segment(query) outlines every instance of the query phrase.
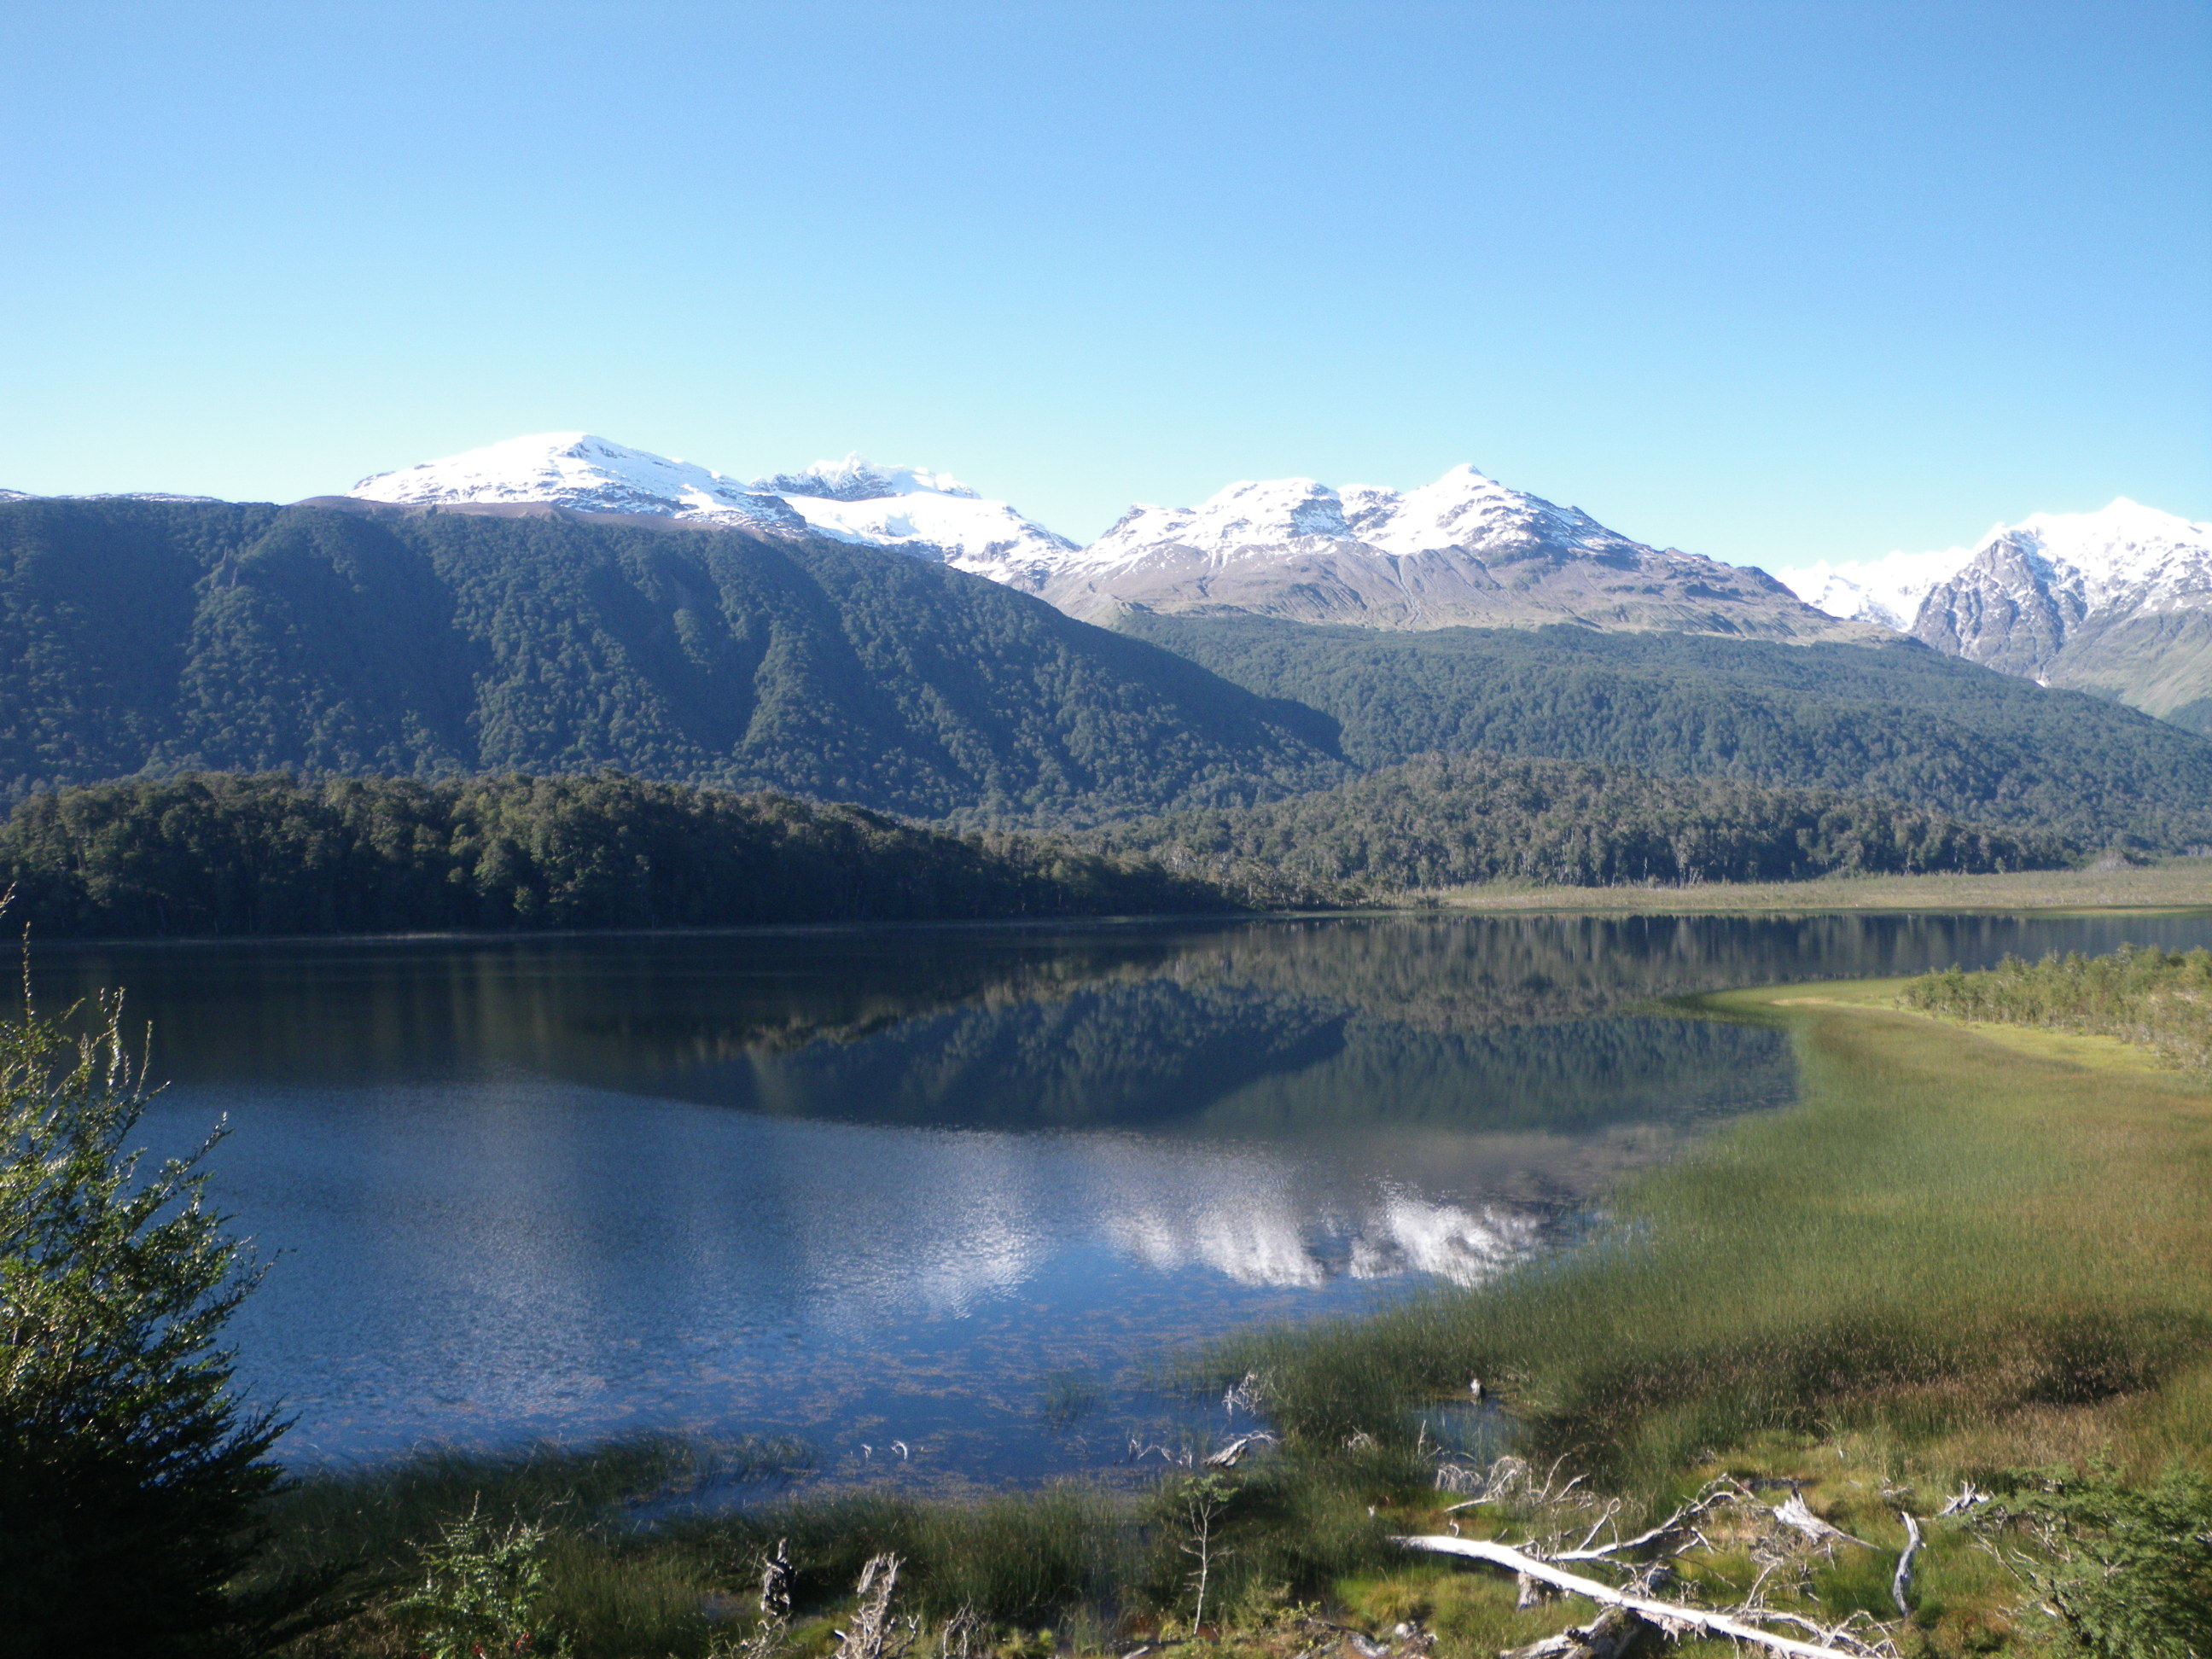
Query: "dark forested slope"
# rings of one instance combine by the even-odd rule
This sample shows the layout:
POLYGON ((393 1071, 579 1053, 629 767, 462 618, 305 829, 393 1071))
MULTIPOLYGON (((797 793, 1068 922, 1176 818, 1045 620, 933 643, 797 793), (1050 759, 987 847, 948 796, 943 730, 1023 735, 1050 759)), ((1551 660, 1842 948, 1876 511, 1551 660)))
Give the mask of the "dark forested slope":
POLYGON ((1273 708, 1168 652, 1084 624, 985 580, 896 553, 815 541, 555 515, 121 501, 34 500, 0 504, 0 787, 24 788, 184 768, 343 775, 582 771, 606 764, 657 777, 743 788, 776 787, 928 818, 1080 820, 1332 781, 1342 771, 1312 738, 1326 731, 1306 710, 1273 708))
POLYGON ((1880 796, 1960 818, 2054 829, 2091 843, 2125 837, 2164 848, 2212 841, 2212 743, 2130 709, 2076 693, 2057 692, 1901 641, 1893 645, 1787 645, 1656 633, 1608 634, 1571 627, 1393 633, 1249 618, 1133 616, 1122 627, 1265 697, 1298 700, 1338 721, 1344 755, 1363 767, 1387 766, 1426 752, 1488 751, 1592 761, 1672 776, 1710 776, 1880 796))
POLYGON ((1480 755, 1430 757, 1293 799, 1229 811, 1189 811, 1094 831, 1094 843, 1124 853, 1142 852, 1180 871, 1222 882, 1257 902, 1296 902, 1507 879, 1578 884, 1793 880, 1837 873, 2049 868, 2066 863, 2072 848, 2058 836, 1966 823, 1899 803, 1815 790, 1763 787, 1715 778, 1662 778, 1588 763, 1480 755))
POLYGON ((0 883, 15 889, 7 921, 44 936, 234 936, 492 928, 700 927, 823 921, 974 918, 1216 910, 1234 908, 1217 890, 1151 866, 1015 836, 962 838, 903 825, 860 809, 656 783, 605 773, 559 778, 512 776, 434 783, 374 778, 302 783, 285 775, 199 774, 30 794, 0 826, 0 883))

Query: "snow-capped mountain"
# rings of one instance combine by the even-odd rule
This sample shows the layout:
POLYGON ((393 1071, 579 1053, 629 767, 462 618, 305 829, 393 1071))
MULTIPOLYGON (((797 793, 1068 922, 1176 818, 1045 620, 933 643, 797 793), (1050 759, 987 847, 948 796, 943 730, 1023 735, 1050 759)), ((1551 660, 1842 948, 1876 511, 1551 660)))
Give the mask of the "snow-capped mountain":
POLYGON ((988 499, 947 475, 911 468, 879 466, 852 453, 839 462, 820 461, 805 471, 757 480, 750 488, 777 495, 817 531, 839 539, 890 548, 933 559, 1031 592, 1040 589, 1060 561, 1077 551, 1076 544, 1026 518, 1004 501, 988 499))
POLYGON ((1942 650, 2052 685, 2097 691, 2194 728, 2212 732, 2212 527, 2120 498, 2096 514, 2033 515, 2014 526, 1998 526, 1978 545, 1966 567, 1929 592, 1911 628, 1915 636, 1942 650))
POLYGON ((1132 607, 1164 611, 1244 611, 1302 621, 1405 629, 1571 622, 1602 628, 1673 629, 1781 638, 1863 637, 1866 632, 1805 605, 1766 574, 1679 551, 1655 550, 1607 528, 1584 514, 1506 487, 1463 465, 1409 493, 1365 484, 1336 489, 1306 477, 1235 483, 1195 507, 1135 507, 1092 545, 1069 559, 1042 590, 1045 598, 1076 616, 1098 619, 1132 607))
POLYGON ((585 433, 566 432, 524 436, 362 480, 346 493, 357 499, 406 505, 508 504, 550 505, 575 511, 677 517, 744 528, 804 528, 804 521, 775 495, 751 488, 705 467, 655 455, 585 433))
POLYGON ((950 477, 918 469, 877 466, 858 455, 748 483, 691 462, 672 460, 588 434, 568 432, 526 436, 363 480, 348 493, 357 499, 409 505, 533 504, 588 512, 654 515, 754 531, 808 532, 853 544, 890 548, 1031 589, 1042 584, 1044 567, 1075 545, 950 477))
POLYGON ((1998 524, 1974 545, 1852 562, 1808 564, 1778 573, 1801 597, 1833 615, 1876 622, 1955 655, 2049 684, 2097 691, 2184 724, 2212 732, 2212 527, 2121 498, 2096 513, 2032 515, 2015 525, 1998 524))

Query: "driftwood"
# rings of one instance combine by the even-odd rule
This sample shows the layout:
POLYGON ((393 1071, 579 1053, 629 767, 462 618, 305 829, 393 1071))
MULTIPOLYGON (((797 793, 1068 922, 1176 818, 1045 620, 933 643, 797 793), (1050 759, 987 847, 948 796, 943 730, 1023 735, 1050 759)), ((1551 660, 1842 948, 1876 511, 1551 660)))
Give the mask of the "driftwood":
POLYGON ((1606 1607, 1587 1626, 1576 1627, 1502 1655, 1500 1659, 1626 1659, 1656 1627, 1630 1610, 1617 1606, 1606 1607))
POLYGON ((1870 1550, 1872 1546, 1834 1527, 1813 1513, 1806 1504, 1801 1493, 1794 1492, 1784 1504, 1773 1507, 1771 1512, 1778 1520, 1818 1542, 1844 1541, 1870 1550))
POLYGON ((1510 1547, 1487 1540, 1431 1534, 1396 1536, 1393 1541, 1406 1548, 1479 1559, 1611 1607, 1638 1614, 1673 1635, 1697 1632, 1754 1644, 1796 1659, 1861 1659, 1848 1650, 1800 1641, 1764 1630, 1730 1615, 1634 1595, 1571 1572, 1510 1547))
POLYGON ((1911 1610, 1908 1599, 1911 1585, 1914 1557, 1923 1546, 1923 1534, 1917 1520, 1910 1513, 1900 1510, 1899 1513, 1907 1530, 1908 1541, 1900 1557, 1893 1576, 1891 1588, 1893 1599, 1900 1617, 1909 1617, 1911 1610))
POLYGON ((1234 1467, 1251 1447, 1258 1443, 1275 1443, 1275 1437, 1264 1431, 1254 1431, 1237 1437, 1201 1461, 1205 1468, 1225 1468, 1234 1467))

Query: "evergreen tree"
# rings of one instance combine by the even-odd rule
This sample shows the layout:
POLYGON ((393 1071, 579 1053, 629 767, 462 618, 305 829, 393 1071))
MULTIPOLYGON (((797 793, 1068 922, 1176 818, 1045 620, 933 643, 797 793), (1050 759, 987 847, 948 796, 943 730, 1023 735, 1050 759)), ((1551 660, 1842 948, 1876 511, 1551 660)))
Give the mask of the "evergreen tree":
POLYGON ((245 1406, 234 1388, 234 1355, 220 1345, 224 1325, 258 1278, 247 1252, 208 1204, 200 1157, 167 1162, 147 1176, 131 1146, 147 1097, 110 1006, 96 1035, 77 1039, 31 1010, 0 1029, 0 1644, 13 1659, 129 1655, 133 1659, 228 1659, 266 1651, 288 1635, 307 1595, 291 1587, 240 1596, 228 1588, 257 1554, 256 1512, 280 1475, 266 1455, 283 1426, 267 1409, 245 1406))

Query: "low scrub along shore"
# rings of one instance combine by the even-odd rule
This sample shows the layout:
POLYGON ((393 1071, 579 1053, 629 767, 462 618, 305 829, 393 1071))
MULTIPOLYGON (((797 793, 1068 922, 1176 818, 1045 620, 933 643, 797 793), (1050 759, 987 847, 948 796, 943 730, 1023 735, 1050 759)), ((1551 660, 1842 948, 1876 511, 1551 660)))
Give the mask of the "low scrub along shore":
MULTIPOLYGON (((1786 1030, 1802 1057, 1803 1103, 1731 1126, 1688 1163, 1640 1176, 1614 1194, 1607 1236, 1563 1259, 1353 1323, 1239 1340, 1202 1367, 1202 1385, 1254 1389, 1282 1439, 1224 1468, 1195 1462, 1140 1498, 1075 1486, 961 1507, 872 1494, 769 1499, 745 1510, 626 1525, 622 1500, 695 1479, 700 1452, 670 1443, 424 1462, 305 1482, 276 1502, 269 1571, 352 1563, 362 1608, 298 1650, 362 1656, 430 1651, 428 1632, 459 1629, 471 1585, 507 1584, 510 1623, 471 1626, 525 1653, 566 1644, 583 1659, 717 1653, 874 1659, 1076 1652, 1486 1655, 1591 1621, 1594 1601, 1518 1593, 1511 1573, 1403 1547, 1401 1536, 1502 1541, 1556 1558, 1589 1580, 1737 1615, 1778 1637, 1857 1656, 2099 1655, 2104 1659, 2202 1659, 2212 1602, 2212 1091, 2159 1056, 2105 1036, 2051 1030, 2064 986, 2144 977, 2144 952, 2120 964, 1728 993, 1684 1006, 1685 1017, 1758 1021, 1786 1030), (2023 1000, 1961 1001, 1960 982, 2046 988, 2033 1020, 2014 1028, 2023 1000), (1918 1010, 1959 1006, 1976 1024, 1918 1010)), ((2162 970, 2203 975, 2201 953, 2162 970)))
POLYGON ((1592 887, 1504 882, 1438 889, 1417 896, 1443 908, 1482 911, 1526 911, 1713 913, 1887 910, 1999 911, 2145 911, 2212 908, 2212 857, 2179 857, 2112 868, 2013 871, 2001 873, 1847 874, 1784 882, 1710 882, 1675 886, 1629 885, 1592 887))

